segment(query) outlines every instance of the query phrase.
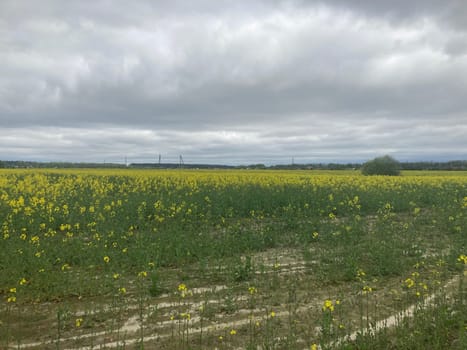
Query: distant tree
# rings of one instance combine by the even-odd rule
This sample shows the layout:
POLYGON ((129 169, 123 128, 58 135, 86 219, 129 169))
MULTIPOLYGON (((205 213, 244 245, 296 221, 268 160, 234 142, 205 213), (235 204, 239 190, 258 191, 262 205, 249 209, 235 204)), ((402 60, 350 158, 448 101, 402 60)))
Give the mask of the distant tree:
POLYGON ((378 157, 363 164, 361 171, 363 175, 388 175, 395 176, 400 175, 400 169, 401 167, 399 162, 393 158, 387 155, 382 157, 378 157))

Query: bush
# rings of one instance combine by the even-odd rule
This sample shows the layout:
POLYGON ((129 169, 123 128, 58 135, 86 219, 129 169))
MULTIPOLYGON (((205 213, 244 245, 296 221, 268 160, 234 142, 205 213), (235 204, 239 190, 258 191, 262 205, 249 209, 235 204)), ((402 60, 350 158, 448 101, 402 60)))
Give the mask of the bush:
POLYGON ((400 175, 400 166, 399 162, 390 156, 387 155, 382 157, 378 157, 363 164, 361 171, 363 175, 386 175, 395 176, 400 175))

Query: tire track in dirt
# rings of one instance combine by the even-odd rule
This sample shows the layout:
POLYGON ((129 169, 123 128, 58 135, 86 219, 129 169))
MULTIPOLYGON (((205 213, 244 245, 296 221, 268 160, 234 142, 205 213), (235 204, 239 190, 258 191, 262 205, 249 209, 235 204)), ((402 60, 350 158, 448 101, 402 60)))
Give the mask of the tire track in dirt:
MULTIPOLYGON (((166 340, 173 336, 174 327, 179 327, 180 323, 187 321, 172 318, 174 309, 178 307, 177 312, 180 316, 180 308, 186 314, 190 314, 188 334, 192 337, 202 334, 222 334, 229 329, 237 329, 247 326, 255 319, 264 319, 266 313, 264 309, 239 308, 232 316, 224 313, 216 313, 212 319, 201 327, 201 317, 196 314, 202 306, 219 304, 223 301, 218 294, 228 289, 227 285, 217 285, 209 287, 190 288, 191 296, 196 297, 208 293, 212 293, 211 297, 202 301, 186 299, 181 303, 173 300, 173 294, 162 294, 157 301, 144 306, 156 309, 164 319, 153 323, 148 327, 148 316, 145 316, 141 322, 136 298, 124 311, 131 313, 119 327, 111 332, 107 331, 86 333, 76 336, 71 336, 60 339, 60 343, 64 349, 76 349, 77 342, 84 343, 78 347, 84 350, 91 350, 105 343, 105 348, 115 348, 137 344, 141 341, 140 333, 142 323, 144 333, 150 332, 152 334, 144 335, 144 342, 150 342, 166 340), (95 345, 85 345, 86 341, 95 345)), ((365 334, 396 326, 403 317, 413 317, 417 307, 427 307, 433 304, 438 293, 432 293, 419 303, 415 303, 403 310, 375 323, 373 327, 357 331, 336 340, 327 346, 337 346, 347 341, 354 341, 359 334, 365 334)), ((290 261, 279 264, 280 270, 276 269, 278 262, 265 264, 271 269, 266 273, 291 274, 300 274, 310 266, 301 261, 290 261)), ((322 300, 319 296, 312 300, 297 307, 294 312, 298 314, 308 313, 312 310, 319 312, 322 307, 322 300)), ((42 348, 56 344, 56 338, 42 341, 27 343, 10 347, 12 349, 42 348)), ((274 308, 276 319, 284 319, 290 316, 290 312, 283 305, 274 308)), ((460 281, 458 275, 446 282, 442 288, 451 295, 454 293, 453 286, 460 281)), ((238 296, 234 299, 238 302, 247 300, 248 296, 238 296)), ((84 316, 86 312, 77 312, 75 316, 84 316)), ((100 314, 107 309, 99 309, 100 314)))

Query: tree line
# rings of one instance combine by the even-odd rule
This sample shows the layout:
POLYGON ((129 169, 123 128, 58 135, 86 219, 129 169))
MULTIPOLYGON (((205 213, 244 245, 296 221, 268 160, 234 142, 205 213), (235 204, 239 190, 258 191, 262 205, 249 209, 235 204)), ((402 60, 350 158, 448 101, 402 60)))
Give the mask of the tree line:
MULTIPOLYGON (((93 163, 71 162, 47 162, 25 161, 0 161, 0 168, 136 168, 159 169, 170 169, 183 167, 187 169, 258 169, 281 170, 360 170, 365 163, 316 163, 288 164, 266 165, 262 163, 236 166, 231 165, 193 164, 186 163, 181 166, 177 163, 132 163, 128 165, 116 163, 93 163)), ((419 161, 413 162, 398 162, 398 166, 399 170, 441 170, 446 171, 467 170, 467 160, 452 160, 454 161, 436 162, 419 161)))

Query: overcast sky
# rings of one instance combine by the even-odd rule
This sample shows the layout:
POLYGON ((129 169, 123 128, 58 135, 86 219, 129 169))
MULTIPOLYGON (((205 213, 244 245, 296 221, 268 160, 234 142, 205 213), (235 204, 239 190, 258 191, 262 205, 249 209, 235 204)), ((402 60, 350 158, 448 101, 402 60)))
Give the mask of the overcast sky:
POLYGON ((335 0, 319 1, 239 0, 55 1, 0 0, 0 160, 105 162, 155 162, 160 154, 163 162, 175 162, 181 154, 186 163, 273 164, 316 162, 341 162, 362 161, 388 153, 400 160, 444 160, 467 159, 467 0, 335 0))

